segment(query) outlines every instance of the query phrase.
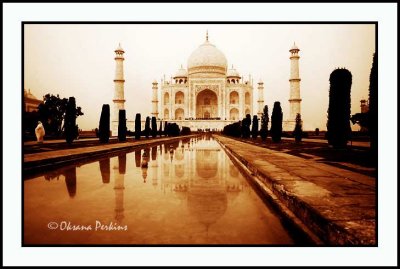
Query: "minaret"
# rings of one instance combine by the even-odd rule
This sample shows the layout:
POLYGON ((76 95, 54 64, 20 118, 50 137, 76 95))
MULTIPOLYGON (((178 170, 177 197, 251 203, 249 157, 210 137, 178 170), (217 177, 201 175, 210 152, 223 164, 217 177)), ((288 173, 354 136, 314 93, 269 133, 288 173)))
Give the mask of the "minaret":
POLYGON ((290 115, 288 119, 290 127, 289 127, 292 131, 295 125, 295 121, 297 113, 301 113, 301 102, 302 100, 300 96, 300 82, 301 80, 299 74, 299 58, 298 52, 300 51, 294 42, 293 47, 288 51, 292 54, 290 55, 291 65, 291 69, 289 83, 290 81, 290 97, 289 101, 290 105, 290 115))
POLYGON ((158 86, 157 80, 152 83, 153 96, 152 101, 152 116, 158 119, 158 86))
POLYGON ((115 203, 115 210, 114 208, 115 216, 115 220, 120 223, 124 218, 124 179, 126 171, 126 154, 118 156, 118 157, 114 162, 114 181, 115 203))
POLYGON ((262 113, 263 115, 264 101, 263 93, 264 89, 263 82, 260 80, 258 83, 258 112, 257 114, 259 119, 261 119, 262 113))
POLYGON ((118 134, 118 124, 119 110, 124 108, 125 99, 124 98, 124 73, 123 71, 124 51, 119 43, 118 47, 115 51, 116 72, 115 73, 114 83, 115 87, 114 92, 114 97, 113 102, 114 104, 112 122, 112 135, 115 136, 118 134))

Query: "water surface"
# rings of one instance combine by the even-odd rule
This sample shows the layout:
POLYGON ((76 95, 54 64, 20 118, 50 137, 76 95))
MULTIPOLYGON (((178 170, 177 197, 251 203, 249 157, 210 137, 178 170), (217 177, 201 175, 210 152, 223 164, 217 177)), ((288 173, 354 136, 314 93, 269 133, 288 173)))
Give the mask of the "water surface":
POLYGON ((160 145, 131 152, 81 165, 70 165, 34 178, 24 181, 24 244, 293 244, 294 240, 285 229, 277 215, 258 197, 218 143, 208 135, 160 145))

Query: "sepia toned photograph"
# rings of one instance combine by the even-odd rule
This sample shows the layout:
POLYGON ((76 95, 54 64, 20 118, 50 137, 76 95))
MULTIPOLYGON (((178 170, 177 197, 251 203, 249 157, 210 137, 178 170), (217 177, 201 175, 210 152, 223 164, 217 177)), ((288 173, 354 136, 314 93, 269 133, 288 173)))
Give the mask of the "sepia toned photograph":
POLYGON ((322 246, 377 246, 378 84, 377 23, 204 23, 31 23, 22 24, 23 99, 22 104, 22 207, 22 246, 322 246))

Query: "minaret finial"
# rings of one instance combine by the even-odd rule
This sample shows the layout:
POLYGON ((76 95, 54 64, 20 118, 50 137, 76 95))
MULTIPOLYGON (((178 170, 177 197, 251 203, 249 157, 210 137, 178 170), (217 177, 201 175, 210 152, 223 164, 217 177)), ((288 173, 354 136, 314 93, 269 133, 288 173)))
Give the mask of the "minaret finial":
POLYGON ((208 28, 206 31, 206 40, 208 43, 208 28))

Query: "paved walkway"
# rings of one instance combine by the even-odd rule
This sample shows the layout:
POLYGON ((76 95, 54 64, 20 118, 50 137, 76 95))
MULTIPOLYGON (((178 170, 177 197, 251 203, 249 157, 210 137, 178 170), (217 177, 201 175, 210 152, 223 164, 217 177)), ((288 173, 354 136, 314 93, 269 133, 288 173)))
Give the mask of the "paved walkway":
POLYGON ((329 245, 376 245, 376 182, 375 178, 291 155, 256 146, 219 135, 213 135, 217 140, 258 178, 281 202, 302 221, 304 225, 308 228, 324 242, 329 245))
MULTIPOLYGON (((66 140, 64 139, 55 139, 53 140, 44 140, 42 144, 43 145, 47 145, 60 144, 66 144, 66 140)), ((99 141, 99 138, 80 138, 82 139, 74 140, 73 142, 74 144, 78 143, 93 142, 99 141)), ((36 141, 25 141, 24 144, 24 146, 33 146, 38 145, 38 142, 36 141)), ((110 137, 110 140, 113 141, 119 139, 116 137, 110 137)))
POLYGON ((148 140, 142 140, 131 142, 119 143, 103 144, 95 146, 82 147, 69 149, 55 150, 24 155, 24 170, 26 171, 37 170, 46 167, 62 164, 73 161, 82 160, 93 157, 123 150, 127 150, 145 146, 150 146, 166 142, 170 142, 190 137, 197 136, 195 135, 188 135, 190 136, 169 137, 165 137, 148 140))

